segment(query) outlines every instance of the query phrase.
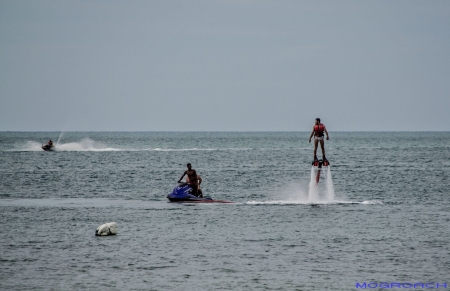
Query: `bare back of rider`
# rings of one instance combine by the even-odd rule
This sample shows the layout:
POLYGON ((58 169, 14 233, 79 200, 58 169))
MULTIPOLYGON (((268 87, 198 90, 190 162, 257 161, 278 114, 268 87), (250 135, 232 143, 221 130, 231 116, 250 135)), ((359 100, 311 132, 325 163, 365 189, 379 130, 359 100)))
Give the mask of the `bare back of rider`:
POLYGON ((186 182, 191 186, 192 190, 192 195, 196 196, 200 195, 198 193, 198 178, 197 174, 195 170, 191 168, 191 164, 187 164, 188 170, 184 172, 184 173, 181 177, 178 182, 180 183, 184 176, 187 175, 187 177, 186 182))
POLYGON ((188 170, 184 173, 187 175, 188 179, 188 183, 192 188, 192 194, 196 196, 198 196, 198 180, 196 172, 194 169, 190 169, 192 170, 188 170))

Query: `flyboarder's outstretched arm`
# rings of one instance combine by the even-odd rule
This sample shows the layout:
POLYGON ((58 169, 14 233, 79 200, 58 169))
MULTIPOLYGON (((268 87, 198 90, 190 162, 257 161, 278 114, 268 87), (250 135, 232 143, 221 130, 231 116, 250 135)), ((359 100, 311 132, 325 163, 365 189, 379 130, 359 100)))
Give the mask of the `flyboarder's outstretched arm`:
MULTIPOLYGON (((313 129, 309 138, 309 143, 310 143, 312 138, 314 134, 314 126, 313 129)), ((328 137, 328 132, 327 135, 328 137)))

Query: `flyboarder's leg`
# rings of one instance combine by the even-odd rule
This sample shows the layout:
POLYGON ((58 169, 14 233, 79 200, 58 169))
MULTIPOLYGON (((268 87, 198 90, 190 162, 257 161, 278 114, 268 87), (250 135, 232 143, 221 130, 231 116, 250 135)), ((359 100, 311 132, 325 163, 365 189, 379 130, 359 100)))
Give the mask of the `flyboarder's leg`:
POLYGON ((322 153, 322 159, 326 160, 325 155, 324 140, 322 139, 321 138, 320 142, 322 153))
POLYGON ((318 141, 319 143, 318 139, 315 139, 314 142, 314 160, 317 160, 317 155, 318 141))

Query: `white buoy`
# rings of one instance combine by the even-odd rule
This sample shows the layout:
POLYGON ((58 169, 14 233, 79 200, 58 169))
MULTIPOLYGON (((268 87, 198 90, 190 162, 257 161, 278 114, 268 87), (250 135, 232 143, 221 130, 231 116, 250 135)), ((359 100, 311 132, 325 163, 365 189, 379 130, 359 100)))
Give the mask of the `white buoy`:
POLYGON ((114 222, 109 222, 111 223, 106 223, 98 227, 95 233, 96 236, 101 236, 116 235, 118 232, 118 227, 116 223, 114 222))

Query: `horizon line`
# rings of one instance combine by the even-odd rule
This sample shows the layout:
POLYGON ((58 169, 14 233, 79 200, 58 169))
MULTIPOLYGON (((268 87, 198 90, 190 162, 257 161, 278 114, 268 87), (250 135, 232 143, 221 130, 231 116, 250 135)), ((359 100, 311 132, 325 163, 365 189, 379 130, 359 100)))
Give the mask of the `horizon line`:
MULTIPOLYGON (((179 133, 265 133, 288 132, 310 132, 310 130, 301 130, 297 131, 289 130, 280 130, 276 131, 272 130, 266 131, 255 130, 243 131, 236 131, 232 130, 228 131, 227 130, 221 131, 187 131, 165 130, 63 130, 50 130, 46 131, 44 130, 34 130, 30 131, 22 130, 0 130, 0 132, 37 132, 35 133, 42 132, 156 132, 179 133)), ((450 130, 364 130, 342 130, 330 131, 328 132, 383 132, 387 133, 411 132, 450 132, 450 130)))

